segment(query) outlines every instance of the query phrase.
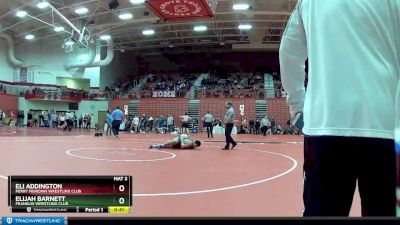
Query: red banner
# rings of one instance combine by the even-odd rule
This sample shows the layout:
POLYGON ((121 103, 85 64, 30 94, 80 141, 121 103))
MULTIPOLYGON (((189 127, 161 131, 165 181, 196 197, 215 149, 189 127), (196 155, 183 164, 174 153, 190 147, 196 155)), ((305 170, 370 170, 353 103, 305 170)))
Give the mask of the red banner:
POLYGON ((146 5, 159 17, 163 20, 193 19, 198 18, 209 18, 214 16, 216 5, 216 0, 147 0, 146 5))

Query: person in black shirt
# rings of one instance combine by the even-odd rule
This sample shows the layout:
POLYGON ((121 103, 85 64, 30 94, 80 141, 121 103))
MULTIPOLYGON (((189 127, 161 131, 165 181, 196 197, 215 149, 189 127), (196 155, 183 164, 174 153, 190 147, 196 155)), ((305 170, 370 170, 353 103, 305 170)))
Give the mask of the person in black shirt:
POLYGON ((0 112, 0 128, 3 124, 3 120, 5 119, 5 114, 1 109, 0 112))
POLYGON ((260 124, 261 124, 259 119, 257 118, 255 122, 255 134, 260 134, 260 124))
POLYGON ((273 135, 277 134, 277 129, 276 122, 274 117, 272 117, 270 123, 271 121, 271 128, 272 134, 275 134, 273 135))
POLYGON ((251 134, 255 134, 255 123, 254 119, 250 119, 249 122, 250 131, 248 132, 251 134))
POLYGON ((40 112, 39 117, 39 127, 43 127, 44 125, 43 120, 44 118, 42 114, 40 112))
POLYGON ((220 119, 216 118, 218 119, 214 120, 214 124, 213 122, 212 126, 217 126, 217 125, 222 127, 222 123, 220 119))
POLYGON ((27 115, 27 127, 32 127, 32 122, 33 116, 31 112, 29 111, 27 115))
POLYGON ((18 111, 17 116, 17 126, 24 126, 24 111, 18 111))

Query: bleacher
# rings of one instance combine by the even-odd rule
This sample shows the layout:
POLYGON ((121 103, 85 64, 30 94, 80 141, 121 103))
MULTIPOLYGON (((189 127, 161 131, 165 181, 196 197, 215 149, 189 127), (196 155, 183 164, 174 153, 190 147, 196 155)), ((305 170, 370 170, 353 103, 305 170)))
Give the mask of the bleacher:
POLYGON ((150 98, 153 96, 153 92, 158 91, 169 91, 174 92, 175 96, 183 98, 192 86, 195 79, 196 79, 196 75, 169 74, 156 75, 152 74, 147 78, 147 82, 143 86, 142 90, 135 90, 130 93, 130 97, 135 99, 144 98, 150 98))
POLYGON ((265 80, 264 84, 264 88, 266 92, 267 96, 267 98, 275 98, 276 94, 276 90, 273 78, 274 77, 270 74, 264 74, 264 80, 265 80))
POLYGON ((223 76, 218 74, 209 75, 209 77, 203 80, 201 86, 196 90, 195 97, 199 99, 202 98, 254 98, 261 99, 265 98, 264 79, 259 73, 253 74, 236 73, 223 76))

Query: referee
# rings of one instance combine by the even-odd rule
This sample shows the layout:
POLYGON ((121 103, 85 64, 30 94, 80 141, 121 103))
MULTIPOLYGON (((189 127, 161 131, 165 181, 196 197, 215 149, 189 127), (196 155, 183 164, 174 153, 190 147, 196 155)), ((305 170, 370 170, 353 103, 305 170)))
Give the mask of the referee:
POLYGON ((229 150, 230 143, 231 145, 232 143, 232 148, 230 149, 233 149, 237 144, 233 139, 231 136, 232 131, 234 123, 234 114, 233 103, 231 102, 226 102, 226 105, 227 111, 224 118, 225 129, 226 143, 225 147, 221 150, 229 150))

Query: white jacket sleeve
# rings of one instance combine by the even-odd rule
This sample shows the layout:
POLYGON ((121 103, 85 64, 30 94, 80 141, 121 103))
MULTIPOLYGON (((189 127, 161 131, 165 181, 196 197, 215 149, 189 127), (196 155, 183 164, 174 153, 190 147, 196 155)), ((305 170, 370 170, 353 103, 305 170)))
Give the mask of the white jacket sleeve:
POLYGON ((299 1, 290 18, 282 38, 279 54, 280 54, 280 62, 282 85, 287 94, 287 102, 290 107, 290 111, 292 118, 299 112, 303 112, 304 101, 305 97, 305 89, 304 85, 305 77, 305 62, 307 58, 307 42, 300 9, 301 1, 299 1))

